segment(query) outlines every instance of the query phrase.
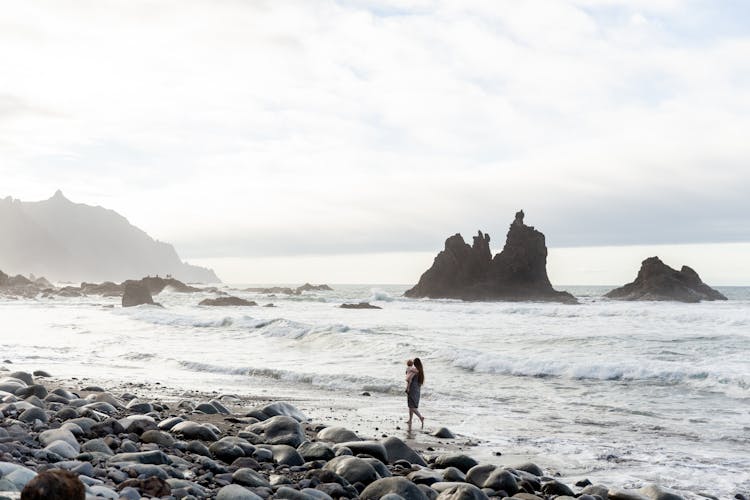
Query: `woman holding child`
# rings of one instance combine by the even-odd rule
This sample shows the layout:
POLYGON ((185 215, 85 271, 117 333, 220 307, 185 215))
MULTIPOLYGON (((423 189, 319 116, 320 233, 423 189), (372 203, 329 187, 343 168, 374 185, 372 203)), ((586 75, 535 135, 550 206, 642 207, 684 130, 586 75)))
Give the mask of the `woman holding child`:
POLYGON ((424 428, 424 418, 418 410, 420 398, 421 388, 424 382, 424 370, 420 358, 416 358, 407 361, 406 382, 407 403, 409 411, 408 427, 411 429, 413 415, 415 415, 420 419, 422 428, 424 428))

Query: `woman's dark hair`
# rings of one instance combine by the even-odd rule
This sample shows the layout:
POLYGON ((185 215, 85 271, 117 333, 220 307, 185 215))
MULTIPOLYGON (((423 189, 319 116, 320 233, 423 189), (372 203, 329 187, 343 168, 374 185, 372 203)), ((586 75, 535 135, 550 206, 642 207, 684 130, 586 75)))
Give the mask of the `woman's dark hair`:
POLYGON ((421 361, 419 357, 415 358, 414 357, 413 363, 414 361, 414 365, 418 370, 418 383, 423 386, 424 380, 424 371, 423 366, 421 361))

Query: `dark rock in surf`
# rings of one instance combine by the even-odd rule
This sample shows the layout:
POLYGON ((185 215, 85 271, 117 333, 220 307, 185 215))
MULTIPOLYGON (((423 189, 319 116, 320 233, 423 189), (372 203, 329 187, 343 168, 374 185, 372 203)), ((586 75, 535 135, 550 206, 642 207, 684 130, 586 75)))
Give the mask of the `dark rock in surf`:
POLYGON ((458 233, 445 240, 445 249, 438 254, 431 267, 421 277, 417 285, 405 292, 405 296, 415 298, 450 298, 466 300, 495 300, 518 301, 533 300, 578 303, 571 294, 554 290, 548 278, 546 268, 547 249, 544 234, 523 223, 523 211, 516 213, 516 218, 510 226, 503 250, 492 258, 489 245, 490 236, 479 231, 470 247, 458 233))
POLYGON ((131 307, 146 304, 154 304, 154 302, 150 291, 145 285, 139 282, 132 282, 125 285, 122 300, 122 307, 131 307))
POLYGON ((230 296, 221 297, 210 299, 208 298, 201 301, 198 305, 205 306, 255 306, 258 304, 253 301, 249 301, 238 297, 230 296))
POLYGON ((698 274, 690 267, 684 266, 678 271, 663 263, 657 256, 645 259, 642 263, 636 279, 632 282, 607 293, 605 297, 621 300, 676 301, 695 303, 705 300, 728 300, 724 295, 702 282, 698 274))
POLYGON ((350 309, 382 309, 381 307, 371 304, 367 302, 361 302, 359 303, 345 303, 340 305, 339 308, 350 309))

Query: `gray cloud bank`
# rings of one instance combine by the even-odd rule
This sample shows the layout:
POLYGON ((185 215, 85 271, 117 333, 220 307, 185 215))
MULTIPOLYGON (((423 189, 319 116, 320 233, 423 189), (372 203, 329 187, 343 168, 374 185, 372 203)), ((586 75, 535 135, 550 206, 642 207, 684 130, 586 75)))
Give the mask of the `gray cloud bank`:
POLYGON ((749 241, 750 140, 750 35, 737 20, 748 14, 744 5, 688 0, 592 0, 493 2, 470 1, 220 2, 192 0, 158 2, 39 2, 10 5, 0 22, 0 154, 1 196, 42 200, 61 187, 72 200, 113 208, 153 236, 174 243, 184 256, 203 257, 435 250, 449 234, 488 230, 498 251, 515 210, 525 208, 529 222, 544 232, 550 246, 611 245, 749 241))

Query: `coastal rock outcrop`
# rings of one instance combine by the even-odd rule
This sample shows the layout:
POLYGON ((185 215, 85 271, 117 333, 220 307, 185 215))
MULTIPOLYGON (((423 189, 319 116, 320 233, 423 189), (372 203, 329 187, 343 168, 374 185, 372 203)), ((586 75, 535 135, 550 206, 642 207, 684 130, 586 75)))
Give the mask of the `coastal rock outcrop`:
POLYGON ((509 229, 503 250, 492 258, 489 244, 490 236, 479 231, 470 247, 459 233, 446 239, 445 249, 437 255, 431 268, 422 275, 417 285, 405 292, 405 296, 415 298, 450 298, 466 300, 502 300, 513 301, 534 300, 576 303, 576 299, 571 294, 554 290, 548 278, 546 268, 547 249, 544 234, 525 224, 523 211, 519 211, 509 229))
POLYGON ((18 270, 46 276, 55 281, 120 281, 132 276, 142 276, 148 274, 169 274, 188 282, 215 283, 221 281, 212 270, 184 262, 171 244, 156 240, 111 209, 71 202, 59 191, 45 201, 27 202, 7 197, 0 200, 0 261, 6 270, 18 270))
POLYGON ((144 304, 154 304, 152 296, 147 286, 140 282, 130 282, 125 285, 122 300, 122 307, 131 307, 144 304))
POLYGON ((199 305, 204 306, 255 306, 258 304, 253 301, 248 301, 248 300, 233 296, 223 296, 225 297, 212 298, 208 298, 203 300, 199 302, 199 305))
POLYGON ((678 271, 663 263, 657 256, 645 259, 642 263, 636 279, 632 282, 607 293, 605 297, 621 300, 674 301, 693 303, 703 300, 728 300, 724 295, 702 282, 698 274, 690 267, 684 266, 678 271))

